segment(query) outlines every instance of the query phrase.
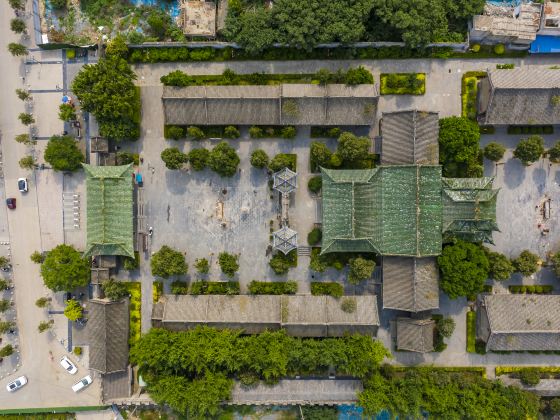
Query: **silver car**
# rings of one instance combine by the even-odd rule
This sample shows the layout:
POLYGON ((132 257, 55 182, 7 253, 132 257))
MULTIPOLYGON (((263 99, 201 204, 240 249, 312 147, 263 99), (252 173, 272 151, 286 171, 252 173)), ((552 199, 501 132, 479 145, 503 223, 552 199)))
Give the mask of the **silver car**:
POLYGON ((78 369, 77 368, 68 357, 64 356, 63 356, 60 361, 61 366, 69 373, 73 375, 74 373, 75 375, 78 369))
POLYGON ((28 382, 26 376, 21 376, 16 379, 8 384, 7 385, 6 387, 8 392, 13 392, 23 387, 28 382))
POLYGON ((72 390, 75 392, 77 392, 87 387, 88 386, 92 383, 92 379, 91 376, 88 375, 80 380, 80 381, 76 383, 72 386, 72 390))

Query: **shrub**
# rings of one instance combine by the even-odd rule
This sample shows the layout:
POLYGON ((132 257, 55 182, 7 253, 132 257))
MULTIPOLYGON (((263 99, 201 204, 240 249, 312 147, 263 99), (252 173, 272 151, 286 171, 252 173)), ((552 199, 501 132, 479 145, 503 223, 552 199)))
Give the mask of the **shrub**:
POLYGON ((237 172, 237 168, 240 162, 239 158, 235 151, 225 140, 219 143, 210 151, 208 165, 210 168, 221 176, 226 177, 231 177, 237 172))
POLYGON ((355 298, 351 297, 345 297, 347 298, 343 298, 340 305, 341 305, 342 312, 343 311, 347 313, 353 313, 356 311, 357 307, 357 303, 355 298))
POLYGON ((41 321, 38 326, 38 329, 39 333, 42 333, 49 329, 53 326, 54 322, 54 320, 51 320, 47 321, 41 321))
POLYGON ((184 164, 188 162, 188 156, 175 147, 170 147, 172 148, 167 148, 162 151, 160 156, 162 160, 165 164, 166 168, 173 170, 177 170, 182 168, 184 164))
POLYGON ((17 95, 20 100, 24 101, 30 98, 31 96, 29 92, 27 90, 18 88, 15 91, 17 95))
POLYGON ((344 293, 344 289, 342 285, 338 283, 334 282, 311 282, 311 294, 316 296, 317 295, 327 295, 335 297, 341 297, 344 293))
POLYGON ((292 294, 296 294, 298 289, 298 283, 293 281, 281 282, 261 282, 253 280, 249 285, 248 289, 251 294, 262 295, 273 295, 292 294))
POLYGON ((295 172, 296 168, 297 155, 295 154, 280 153, 275 156, 269 163, 269 169, 274 172, 278 172, 286 167, 295 172))
POLYGON ((373 76, 370 71, 369 71, 362 66, 355 68, 349 68, 346 74, 345 79, 345 83, 349 85, 366 84, 373 84, 374 82, 373 76))
POLYGON ((189 86, 194 83, 194 79, 187 74, 180 70, 176 70, 168 74, 161 77, 160 80, 165 86, 175 86, 182 87, 189 86))
POLYGON ((311 170, 316 173, 320 167, 330 167, 331 159, 333 154, 326 144, 321 142, 313 141, 310 146, 310 156, 311 170))
POLYGON ((368 155, 371 142, 369 138, 365 137, 358 137, 349 132, 343 132, 338 139, 337 154, 339 154, 344 164, 351 166, 363 161, 364 157, 368 155))
POLYGON ((485 249, 489 263, 489 277, 495 280, 505 280, 509 279, 514 271, 514 268, 512 263, 505 255, 495 252, 488 251, 485 247, 485 249))
POLYGON ((316 227, 310 231, 307 237, 307 241, 310 246, 312 246, 316 245, 321 242, 322 236, 322 232, 320 228, 316 227))
POLYGON ((481 47, 480 44, 474 44, 471 46, 471 50, 476 53, 480 51, 481 47))
POLYGON ((123 298, 129 294, 126 284, 123 282, 117 281, 110 279, 102 283, 102 289, 104 294, 109 300, 113 301, 117 301, 123 298))
POLYGON ((10 27, 13 32, 18 34, 25 33, 26 33, 26 26, 25 21, 15 18, 10 20, 10 27))
POLYGON ((83 355, 82 354, 82 347, 78 346, 75 346, 73 350, 73 353, 77 356, 83 355))
POLYGON ((37 251, 34 251, 30 256, 31 261, 37 264, 42 264, 44 260, 44 258, 43 254, 37 251))
POLYGON ((453 334, 455 327, 455 321, 451 318, 441 318, 436 321, 437 329, 439 333, 442 337, 449 338, 453 334))
POLYGON ((196 171, 200 171, 204 169, 208 164, 210 153, 207 149, 203 148, 194 148, 188 153, 187 158, 191 165, 192 169, 196 171))
POLYGON ((197 273, 202 275, 207 274, 208 274, 209 270, 209 263, 207 259, 206 258, 202 258, 200 259, 196 259, 195 262, 195 267, 197 271, 197 273))
POLYGON ((136 270, 139 266, 140 258, 139 252, 135 251, 134 256, 135 254, 135 258, 125 257, 123 259, 123 268, 128 271, 136 270))
POLYGON ((249 130, 249 134, 251 138, 262 138, 263 136, 263 130, 259 127, 255 126, 251 126, 249 130))
POLYGON ((47 307, 50 301, 50 299, 46 297, 42 297, 38 299, 37 299, 35 303, 36 306, 40 308, 44 308, 47 307))
POLYGON ((0 358, 7 357, 13 354, 14 352, 12 345, 8 344, 1 349, 0 350, 0 358))
POLYGON ((180 252, 165 245, 152 256, 150 261, 152 274, 153 275, 158 277, 167 278, 174 275, 182 275, 188 273, 188 267, 184 255, 180 252))
POLYGON ((560 162, 560 141, 555 143, 555 144, 552 148, 548 150, 548 156, 551 161, 556 163, 560 162))
POLYGON ((269 163, 269 158, 265 151, 261 149, 256 149, 251 153, 250 162, 253 167, 260 168, 265 168, 269 163))
POLYGON ((537 272, 539 265, 539 257, 527 250, 523 250, 517 258, 512 261, 515 270, 525 276, 529 276, 537 272))
POLYGON ((259 383, 260 379, 258 375, 254 373, 250 372, 243 372, 241 373, 240 373, 238 378, 240 383, 245 387, 248 388, 252 388, 256 386, 259 383))
POLYGON ((511 63, 507 63, 503 64, 497 64, 496 67, 498 69, 513 69, 515 68, 515 64, 511 63))
POLYGON ((31 114, 27 113, 20 113, 18 116, 18 118, 22 124, 27 125, 29 125, 35 123, 35 119, 34 118, 31 114))
POLYGON ((522 161, 523 165, 528 166, 533 163, 540 159, 545 151, 544 146, 544 140, 541 136, 534 135, 520 141, 515 149, 512 155, 522 161))
POLYGON ((296 137, 297 131, 295 127, 291 126, 285 126, 287 127, 283 127, 281 131, 281 137, 287 139, 292 139, 296 137))
POLYGON ((64 103, 59 106, 59 118, 63 121, 71 121, 76 119, 76 114, 73 106, 69 104, 64 103))
POLYGON ((559 415, 560 413, 560 398, 556 397, 551 399, 548 406, 550 414, 555 415, 559 415))
POLYGON ((183 128, 179 126, 171 126, 167 127, 167 130, 164 130, 166 135, 165 137, 171 139, 178 140, 184 137, 185 133, 183 128))
POLYGON ((127 165, 132 163, 136 165, 140 164, 139 163, 139 156, 140 155, 129 152, 123 151, 119 151, 116 156, 118 165, 127 165))
POLYGON ((178 295, 184 295, 188 294, 188 283, 183 281, 178 281, 178 280, 171 283, 171 293, 178 295))
POLYGON ((85 161, 85 158, 76 141, 71 136, 59 136, 55 135, 50 138, 44 153, 44 159, 57 171, 75 171, 81 168, 81 163, 85 161))
POLYGON ((34 169, 36 165, 36 161, 34 157, 30 155, 24 157, 19 160, 19 166, 23 169, 33 170, 34 169))
POLYGON ((240 137, 240 133, 237 127, 233 126, 226 126, 224 130, 224 137, 226 138, 235 139, 240 137))
POLYGON ((359 257, 350 260, 349 263, 350 269, 348 275, 348 279, 349 283, 354 284, 358 284, 362 281, 369 279, 372 275, 375 267, 375 261, 369 260, 359 257))
POLYGON ((308 182, 308 188, 311 192, 316 193, 317 193, 321 190, 322 186, 322 176, 315 176, 311 178, 310 178, 308 182))
POLYGON ((276 275, 281 275, 286 274, 291 267, 297 267, 297 250, 292 250, 286 255, 280 252, 275 253, 269 262, 269 265, 276 275))
POLYGON ((14 56, 21 56, 26 55, 28 54, 28 50, 24 45, 17 43, 9 43, 8 46, 8 51, 14 56))
POLYGON ((495 54, 498 55, 503 55, 505 52, 505 46, 502 44, 496 44, 493 49, 495 54))
POLYGON ((82 318, 83 314, 83 309, 80 303, 73 299, 67 300, 67 304, 64 310, 64 314, 69 320, 73 321, 77 321, 77 320, 82 318))
POLYGON ((497 162, 502 159, 505 153, 506 149, 503 145, 500 144, 495 142, 492 142, 485 146, 485 147, 483 152, 485 157, 490 160, 496 162, 497 162))
POLYGON ((186 131, 187 135, 192 138, 198 140, 205 138, 206 136, 204 132, 201 128, 194 126, 189 126, 186 131))
POLYGON ((223 273, 230 277, 234 277, 235 273, 239 270, 238 256, 230 254, 226 252, 221 252, 218 257, 218 261, 221 269, 223 273))
POLYGON ((525 368, 519 372, 519 378, 521 382, 525 385, 530 386, 536 386, 540 381, 540 374, 538 370, 534 368, 525 368))
POLYGON ((240 290, 239 282, 234 281, 222 282, 217 282, 199 281, 192 284, 190 293, 194 295, 235 295, 239 294, 240 290))

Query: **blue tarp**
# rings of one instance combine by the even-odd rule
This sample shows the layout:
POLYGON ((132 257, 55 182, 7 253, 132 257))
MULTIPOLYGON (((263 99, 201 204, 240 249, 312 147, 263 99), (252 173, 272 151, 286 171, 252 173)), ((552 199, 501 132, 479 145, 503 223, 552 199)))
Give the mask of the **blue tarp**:
POLYGON ((178 0, 171 1, 155 0, 131 0, 129 2, 135 6, 143 6, 141 5, 159 7, 164 10, 168 12, 171 16, 174 19, 179 16, 180 12, 180 6, 179 8, 180 1, 178 0))
POLYGON ((542 35, 537 35, 535 41, 531 45, 530 49, 530 53, 560 53, 560 36, 542 35))

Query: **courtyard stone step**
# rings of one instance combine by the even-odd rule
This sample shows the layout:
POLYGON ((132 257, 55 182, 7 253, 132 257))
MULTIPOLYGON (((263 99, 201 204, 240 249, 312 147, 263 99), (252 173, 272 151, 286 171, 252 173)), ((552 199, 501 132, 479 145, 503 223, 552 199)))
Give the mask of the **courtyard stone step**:
POLYGON ((310 256, 311 254, 311 247, 307 246, 298 246, 297 251, 298 256, 310 256))

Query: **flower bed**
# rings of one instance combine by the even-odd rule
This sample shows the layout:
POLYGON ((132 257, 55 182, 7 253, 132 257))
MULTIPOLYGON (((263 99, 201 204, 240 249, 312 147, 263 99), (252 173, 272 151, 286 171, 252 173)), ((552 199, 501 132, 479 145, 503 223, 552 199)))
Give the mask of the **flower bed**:
POLYGON ((487 73, 482 71, 471 71, 464 74, 462 78, 461 90, 462 108, 462 116, 476 121, 477 113, 477 95, 478 81, 483 78, 487 77, 487 73))
POLYGON ((250 293, 257 295, 274 295, 293 294, 297 293, 298 287, 297 282, 291 281, 281 282, 283 281, 275 282, 262 282, 253 280, 248 287, 250 293))
POLYGON ((344 289, 342 285, 336 282, 311 282, 311 294, 315 296, 320 295, 327 295, 335 297, 341 297, 344 293, 344 289))

